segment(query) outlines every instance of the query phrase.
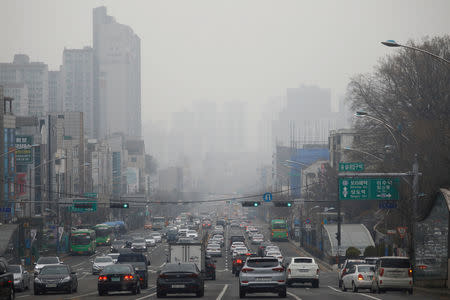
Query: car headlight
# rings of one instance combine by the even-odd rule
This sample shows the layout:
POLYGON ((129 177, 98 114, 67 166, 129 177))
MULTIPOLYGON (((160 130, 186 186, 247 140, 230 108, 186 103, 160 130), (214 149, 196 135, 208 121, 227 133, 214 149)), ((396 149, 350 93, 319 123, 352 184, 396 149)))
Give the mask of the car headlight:
POLYGON ((39 277, 35 277, 34 281, 36 282, 34 283, 42 283, 42 282, 39 277))
POLYGON ((71 280, 70 276, 68 276, 64 278, 60 281, 63 282, 69 282, 71 280))

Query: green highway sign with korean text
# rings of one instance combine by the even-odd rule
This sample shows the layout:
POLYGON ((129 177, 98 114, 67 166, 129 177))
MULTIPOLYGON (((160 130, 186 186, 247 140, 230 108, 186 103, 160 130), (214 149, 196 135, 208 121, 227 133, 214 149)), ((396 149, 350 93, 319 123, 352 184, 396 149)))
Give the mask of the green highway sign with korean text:
POLYGON ((97 200, 79 199, 75 199, 74 198, 72 207, 70 207, 71 212, 79 213, 86 212, 92 212, 97 211, 97 200))
POLYGON ((398 189, 399 187, 399 178, 360 178, 344 177, 339 179, 339 200, 399 200, 399 195, 398 189))
POLYGON ((360 172, 364 171, 364 163, 360 162, 352 162, 348 163, 344 162, 340 162, 339 165, 339 172, 360 172))

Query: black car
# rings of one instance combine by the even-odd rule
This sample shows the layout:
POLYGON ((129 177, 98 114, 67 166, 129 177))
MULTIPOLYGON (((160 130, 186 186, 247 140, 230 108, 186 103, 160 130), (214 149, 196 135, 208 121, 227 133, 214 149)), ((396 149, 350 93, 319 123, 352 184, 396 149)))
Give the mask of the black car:
POLYGON ((209 256, 206 256, 205 259, 205 277, 210 278, 208 279, 215 280, 216 278, 216 267, 215 262, 217 261, 213 259, 209 256))
POLYGON ((197 297, 203 297, 204 293, 204 281, 198 268, 195 263, 167 263, 159 273, 156 284, 157 286, 157 297, 165 297, 169 293, 195 293, 197 297))
POLYGON ((13 273, 11 273, 8 269, 8 264, 7 260, 2 257, 0 257, 0 299, 13 299, 15 298, 14 277, 13 273))
POLYGON ((124 248, 126 243, 126 241, 124 240, 116 240, 111 243, 110 250, 111 253, 115 253, 119 252, 119 250, 124 248))
POLYGON ((43 294, 49 291, 61 291, 69 293, 77 292, 78 282, 77 278, 76 273, 72 271, 68 265, 60 264, 62 265, 50 265, 44 266, 34 280, 34 294, 36 295, 43 294))
POLYGON ((99 296, 107 295, 111 291, 129 291, 133 294, 139 294, 141 291, 140 277, 133 266, 129 264, 116 264, 107 266, 103 269, 98 278, 98 292, 99 296))
POLYGON ((117 260, 117 264, 128 264, 132 265, 138 274, 139 274, 140 286, 145 289, 148 287, 148 265, 150 265, 150 261, 148 257, 142 253, 136 252, 127 252, 126 250, 131 251, 128 249, 123 249, 120 253, 117 260))

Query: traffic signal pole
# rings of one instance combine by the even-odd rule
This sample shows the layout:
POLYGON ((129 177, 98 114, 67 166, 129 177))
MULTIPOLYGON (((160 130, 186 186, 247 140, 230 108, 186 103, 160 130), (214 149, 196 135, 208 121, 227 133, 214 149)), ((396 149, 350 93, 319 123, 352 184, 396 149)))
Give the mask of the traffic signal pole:
POLYGON ((337 201, 337 231, 336 235, 337 241, 337 264, 339 268, 340 262, 340 257, 341 239, 341 202, 339 198, 339 194, 338 192, 337 201))

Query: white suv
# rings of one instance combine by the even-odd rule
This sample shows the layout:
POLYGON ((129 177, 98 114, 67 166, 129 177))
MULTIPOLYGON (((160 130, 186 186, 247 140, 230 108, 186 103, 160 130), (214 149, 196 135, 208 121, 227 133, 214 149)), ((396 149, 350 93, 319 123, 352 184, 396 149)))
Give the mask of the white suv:
POLYGON ((319 288, 319 267, 313 258, 309 257, 290 257, 285 259, 283 264, 287 270, 287 284, 289 287, 293 283, 303 283, 307 282, 311 283, 313 288, 319 288))
POLYGON ((373 293, 377 292, 378 293, 388 290, 399 290, 408 291, 409 295, 413 293, 413 282, 411 265, 408 257, 386 256, 384 257, 380 257, 375 266, 374 276, 371 287, 371 292, 373 293))

